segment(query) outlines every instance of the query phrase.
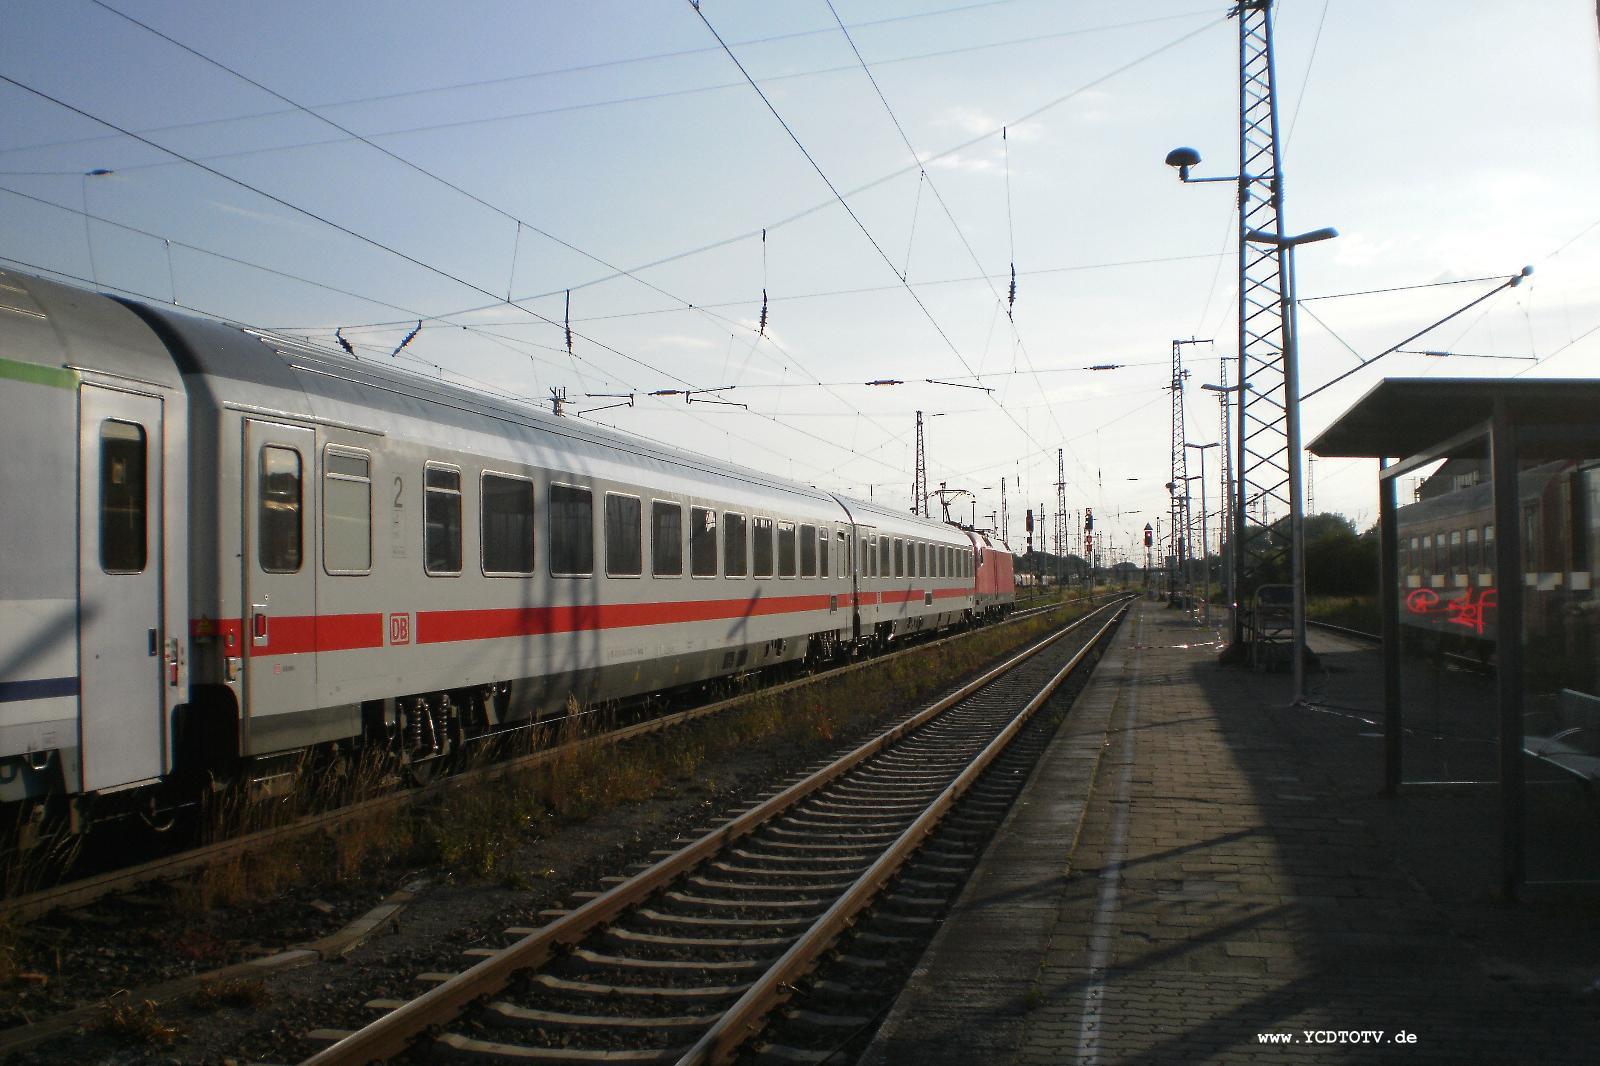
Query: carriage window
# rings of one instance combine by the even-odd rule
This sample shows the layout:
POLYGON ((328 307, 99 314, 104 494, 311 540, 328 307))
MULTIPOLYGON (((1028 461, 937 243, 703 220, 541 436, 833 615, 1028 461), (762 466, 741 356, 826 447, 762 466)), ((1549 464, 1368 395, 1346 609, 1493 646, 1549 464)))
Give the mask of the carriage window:
MULTIPOLYGON (((854 568, 853 555, 850 549, 853 542, 848 539, 846 533, 841 530, 836 533, 838 564, 838 575, 840 579, 847 579, 854 568)), ((826 567, 826 555, 824 555, 824 567, 826 567)))
POLYGON ((928 559, 928 544, 919 542, 917 546, 918 568, 919 576, 924 577, 929 576, 928 559))
POLYGON ((867 535, 863 534, 860 539, 861 560, 860 571, 862 576, 870 576, 875 570, 876 553, 874 548, 875 540, 867 535))
POLYGON ((874 575, 886 577, 890 576, 892 572, 891 563, 891 558, 893 547, 891 538, 881 536, 878 540, 879 549, 878 556, 878 565, 874 575))
POLYGON ((949 576, 949 546, 939 546, 937 553, 938 576, 944 578, 949 576))
POLYGON ((693 507, 691 511, 690 553, 692 575, 696 577, 714 577, 718 574, 717 547, 717 525, 715 512, 708 508, 693 507))
POLYGON ((486 575, 529 576, 534 570, 534 530, 535 510, 533 482, 522 478, 484 473, 481 479, 481 517, 482 569, 486 575))
POLYGON ((371 489, 369 457, 365 454, 333 450, 331 446, 325 451, 323 516, 324 520, 324 568, 331 574, 358 574, 371 572, 371 489))
POLYGON ((772 518, 756 517, 753 521, 752 577, 772 577, 774 570, 774 524, 772 518))
MULTIPOLYGON (((652 545, 652 570, 654 575, 660 577, 679 577, 683 574, 682 508, 678 504, 654 501, 652 505, 651 541, 652 545)), ((715 558, 713 546, 712 561, 713 567, 715 558)))
POLYGON ((826 578, 830 576, 829 561, 831 538, 830 530, 823 528, 818 531, 817 547, 819 566, 819 577, 826 578))
POLYGON ((897 577, 905 576, 904 541, 900 538, 895 538, 893 542, 893 574, 897 577))
MULTIPOLYGON (((100 457, 100 564, 107 573, 141 573, 147 562, 147 512, 146 435, 142 428, 133 424, 107 420, 102 423, 100 457)), ((266 529, 266 503, 263 499, 263 534, 266 529)), ((263 567, 267 557, 263 551, 263 567)))
POLYGON ((549 509, 551 572, 557 576, 588 576, 593 573, 594 555, 592 496, 590 490, 557 484, 551 484, 549 509))
POLYGON ((460 473, 457 469, 425 466, 424 518, 425 522, 425 570, 432 575, 459 575, 462 559, 462 501, 460 473))
MULTIPOLYGON (((817 539, 815 526, 801 525, 799 529, 800 569, 800 577, 813 577, 817 575, 817 539)), ((826 531, 823 532, 825 550, 826 531)))
POLYGON ((778 571, 780 577, 794 577, 796 573, 796 531, 794 523, 778 523, 778 571))
POLYGON ((302 523, 301 457, 298 452, 288 447, 266 446, 261 449, 258 556, 261 570, 272 573, 297 573, 301 567, 303 538, 302 523))
POLYGON ((725 512, 723 516, 724 528, 724 574, 729 577, 745 577, 748 571, 746 542, 747 538, 747 519, 743 514, 725 512))
POLYGON ((607 493, 605 497, 605 533, 607 574, 611 576, 638 576, 642 573, 641 502, 637 497, 625 496, 607 493))

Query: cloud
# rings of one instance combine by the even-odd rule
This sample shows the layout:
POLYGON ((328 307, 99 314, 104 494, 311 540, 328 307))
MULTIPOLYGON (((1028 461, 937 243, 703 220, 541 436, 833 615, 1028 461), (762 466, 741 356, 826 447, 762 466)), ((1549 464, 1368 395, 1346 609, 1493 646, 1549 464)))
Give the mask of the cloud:
POLYGON ((929 169, 974 172, 985 172, 999 169, 1000 164, 995 159, 960 153, 954 153, 929 161, 927 165, 929 169))

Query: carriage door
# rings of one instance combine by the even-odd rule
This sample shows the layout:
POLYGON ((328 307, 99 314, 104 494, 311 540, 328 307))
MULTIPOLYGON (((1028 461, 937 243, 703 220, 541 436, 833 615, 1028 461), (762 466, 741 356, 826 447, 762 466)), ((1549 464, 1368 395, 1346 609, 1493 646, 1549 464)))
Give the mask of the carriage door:
POLYGON ((245 711, 255 732, 263 715, 311 709, 315 704, 315 661, 316 633, 314 567, 316 458, 314 430, 245 418, 242 480, 244 487, 242 564, 244 597, 245 711))
POLYGON ((117 787, 159 776, 163 769, 164 720, 162 602, 163 405, 161 399, 84 384, 80 392, 79 579, 80 736, 83 788, 87 791, 117 787))

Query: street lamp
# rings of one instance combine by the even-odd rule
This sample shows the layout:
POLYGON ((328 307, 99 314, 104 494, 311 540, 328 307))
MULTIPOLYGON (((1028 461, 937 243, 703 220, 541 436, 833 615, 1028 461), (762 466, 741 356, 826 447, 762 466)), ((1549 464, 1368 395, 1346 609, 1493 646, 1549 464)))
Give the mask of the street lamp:
POLYGON ((1169 152, 1165 159, 1166 164, 1178 170, 1180 180, 1185 183, 1234 182, 1239 180, 1238 175, 1197 178, 1190 176, 1190 170, 1201 162, 1201 157, 1197 150, 1190 147, 1178 147, 1169 152))
POLYGON ((1286 253, 1286 284, 1280 287, 1280 315, 1284 325, 1283 361, 1284 367, 1285 408, 1284 412, 1287 441, 1291 528, 1291 580, 1293 595, 1293 648, 1294 704, 1303 703, 1305 694, 1304 662, 1306 630, 1306 613, 1302 461, 1298 375, 1297 297, 1295 275, 1295 250, 1301 245, 1338 237, 1338 231, 1330 226, 1292 236, 1285 236, 1252 229, 1245 232, 1245 241, 1278 247, 1286 253))
POLYGON ((1205 453, 1208 449, 1219 447, 1220 443, 1198 444, 1184 442, 1184 448, 1198 451, 1200 456, 1201 509, 1202 525, 1201 548, 1201 571, 1204 596, 1203 623, 1208 626, 1210 622, 1209 608, 1210 598, 1209 594, 1208 535, 1207 509, 1205 487, 1205 453))

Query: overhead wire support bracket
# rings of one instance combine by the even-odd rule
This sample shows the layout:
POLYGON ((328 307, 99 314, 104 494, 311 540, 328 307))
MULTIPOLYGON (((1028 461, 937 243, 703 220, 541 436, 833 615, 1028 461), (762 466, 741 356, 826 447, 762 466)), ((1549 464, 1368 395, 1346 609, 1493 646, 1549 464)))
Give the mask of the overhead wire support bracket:
POLYGON ((729 385, 702 389, 665 389, 653 390, 645 395, 655 397, 683 396, 687 405, 697 402, 704 404, 712 404, 739 407, 749 410, 749 405, 744 403, 700 398, 707 394, 718 393, 732 390, 738 386, 729 385))
POLYGON ((992 387, 935 379, 923 379, 926 383, 945 386, 962 388, 986 392, 991 394, 995 391, 992 387))
POLYGON ((635 406, 635 394, 585 393, 586 398, 609 398, 618 399, 620 402, 582 411, 576 412, 580 417, 608 410, 625 407, 631 408, 635 406))

